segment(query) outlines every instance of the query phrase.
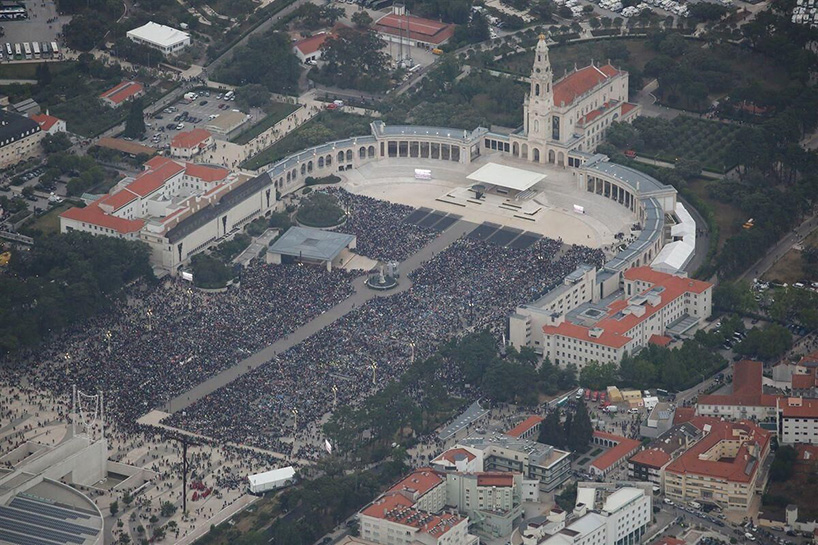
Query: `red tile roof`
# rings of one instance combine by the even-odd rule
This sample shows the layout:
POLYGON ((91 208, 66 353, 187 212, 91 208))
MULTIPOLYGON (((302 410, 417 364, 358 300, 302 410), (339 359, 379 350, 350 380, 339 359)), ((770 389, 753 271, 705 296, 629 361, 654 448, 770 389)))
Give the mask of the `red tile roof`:
POLYGON ((536 415, 532 415, 512 428, 506 432, 506 435, 517 438, 535 426, 541 423, 544 419, 541 417, 536 415))
POLYGON ((670 337, 662 335, 654 334, 649 339, 649 343, 664 347, 669 345, 673 341, 670 337))
POLYGON ((591 337, 591 328, 574 324, 566 321, 557 326, 543 326, 544 334, 555 334, 616 348, 622 348, 632 339, 626 334, 671 302, 688 292, 701 293, 713 286, 710 283, 681 277, 656 271, 647 266, 628 269, 624 275, 627 280, 640 281, 650 286, 643 293, 656 285, 665 288, 659 295, 660 301, 656 306, 646 303, 642 306, 646 309, 643 315, 630 314, 620 315, 621 311, 628 307, 632 298, 614 301, 608 307, 608 314, 596 323, 595 327, 603 331, 598 337, 591 337))
POLYGON ((172 139, 171 144, 172 147, 188 149, 199 146, 213 136, 209 131, 199 128, 192 129, 194 130, 179 133, 172 139))
POLYGON ((363 515, 386 520, 408 527, 414 528, 420 533, 426 533, 438 539, 454 526, 461 523, 465 519, 449 513, 435 515, 413 508, 413 502, 399 493, 387 493, 361 511, 363 515))
POLYGON ((143 170, 154 170, 166 164, 175 163, 172 159, 164 156, 154 156, 144 163, 143 164, 143 170))
POLYGON ((407 476, 391 488, 387 492, 413 491, 417 492, 419 496, 421 496, 444 481, 438 472, 431 468, 419 468, 407 476))
POLYGON ((132 81, 123 81, 123 82, 109 90, 101 94, 100 98, 106 99, 116 104, 120 104, 137 94, 143 92, 144 88, 140 83, 132 81))
POLYGON ((402 35, 406 37, 407 29, 409 39, 438 45, 443 43, 453 36, 454 32, 454 25, 428 19, 407 15, 401 16, 394 14, 387 14, 376 22, 374 28, 380 32, 392 35, 402 35))
POLYGON ((694 417, 690 422, 705 431, 709 425, 709 432, 697 443, 669 464, 665 471, 680 474, 692 474, 711 477, 738 482, 750 482, 758 469, 759 461, 751 465, 750 444, 757 445, 759 454, 766 451, 772 434, 749 421, 729 422, 707 417, 694 417), (734 458, 714 460, 702 459, 700 457, 722 441, 737 441, 736 431, 742 433, 746 438, 740 445, 734 458))
POLYGON ((122 234, 127 234, 139 231, 144 225, 144 221, 140 220, 129 220, 106 214, 99 206, 98 202, 94 202, 84 208, 75 207, 67 210, 59 215, 61 217, 91 224, 116 231, 122 234))
POLYGON ((814 376, 807 374, 793 374, 791 383, 792 389, 808 389, 816 386, 817 381, 818 382, 814 376))
POLYGON ((628 460, 629 461, 650 467, 658 469, 662 468, 667 463, 671 460, 671 456, 663 450, 658 448, 650 448, 638 452, 628 460))
POLYGON ((814 462, 818 461, 818 445, 807 445, 799 444, 794 446, 797 452, 797 461, 810 461, 814 462))
POLYGON ((46 114, 30 114, 30 118, 39 124, 43 131, 47 131, 60 121, 60 119, 50 115, 46 114))
POLYGON ((99 204, 104 204, 112 207, 114 211, 115 211, 139 198, 139 196, 126 188, 113 194, 98 200, 99 204))
POLYGON ((514 474, 507 472, 485 472, 477 474, 477 482, 478 486, 485 486, 508 487, 513 486, 514 474))
POLYGON ((442 459, 454 464, 460 456, 465 457, 469 461, 473 460, 477 457, 470 452, 462 448, 453 448, 446 451, 439 456, 438 459, 442 459))
POLYGON ((734 364, 733 381, 733 392, 729 394, 716 394, 699 396, 698 405, 745 406, 764 406, 771 407, 775 406, 776 396, 764 394, 762 392, 762 372, 763 364, 757 361, 747 360, 742 360, 734 364))
POLYGON ((188 163, 185 168, 185 174, 189 176, 197 178, 205 182, 223 181, 230 173, 228 169, 220 167, 211 166, 188 163))
POLYGON ((326 33, 322 33, 300 40, 294 43, 293 46, 301 52, 304 56, 314 53, 319 50, 330 34, 326 33))
POLYGON ((812 399, 796 397, 790 397, 780 396, 778 407, 783 417, 788 418, 796 417, 799 418, 818 418, 818 399, 812 399))
POLYGON ((155 169, 144 172, 135 178, 135 180, 126 187, 131 191, 143 197, 149 195, 164 185, 169 179, 186 169, 177 163, 171 161, 155 169))
POLYGON ((621 110, 621 116, 624 116, 634 109, 638 107, 636 106, 638 105, 626 102, 622 103, 621 110))
POLYGON ((674 414, 673 426, 691 421, 695 415, 695 407, 678 407, 674 414))
POLYGON ((619 71, 609 64, 599 67, 591 65, 576 71, 570 74, 554 84, 553 90, 554 104, 558 106, 571 104, 578 97, 588 92, 608 79, 617 75, 619 71))
POLYGON ((641 443, 635 440, 600 431, 594 431, 593 436, 617 442, 616 446, 610 449, 601 455, 592 462, 591 466, 604 471, 618 462, 622 459, 631 455, 634 451, 640 447, 641 443))

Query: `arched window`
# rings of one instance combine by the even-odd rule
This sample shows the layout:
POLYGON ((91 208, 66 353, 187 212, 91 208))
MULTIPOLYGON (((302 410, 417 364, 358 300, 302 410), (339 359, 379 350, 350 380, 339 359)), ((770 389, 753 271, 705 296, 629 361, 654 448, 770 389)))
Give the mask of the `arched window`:
POLYGON ((359 158, 363 159, 366 158, 366 148, 363 146, 359 148, 359 158))
POLYGON ((327 166, 331 166, 332 164, 332 158, 330 154, 329 153, 326 157, 326 164, 327 166))
POLYGON ((375 157, 375 147, 371 145, 370 145, 368 149, 368 156, 371 158, 375 157))
POLYGON ((344 153, 343 151, 339 151, 338 154, 337 159, 338 157, 338 162, 343 162, 344 160, 344 153))
POLYGON ((346 153, 346 160, 348 161, 352 161, 353 157, 353 154, 352 150, 347 150, 346 153))
POLYGON ((287 172, 286 177, 287 182, 289 183, 291 179, 291 175, 290 172, 287 172))
POLYGON ((313 162, 311 161, 309 161, 307 165, 307 170, 308 172, 312 172, 313 168, 313 162))
POLYGON ((324 166, 324 157, 322 156, 320 157, 317 159, 318 168, 323 168, 324 166))
POLYGON ((540 95, 540 84, 536 84, 535 87, 535 95, 538 96, 540 95))
POLYGON ((534 148, 533 151, 533 161, 538 162, 540 161, 540 151, 538 148, 534 148))
POLYGON ((304 175, 306 171, 306 164, 302 164, 301 167, 301 174, 304 175))
POLYGON ((534 124, 534 133, 539 133, 539 120, 535 119, 534 124))

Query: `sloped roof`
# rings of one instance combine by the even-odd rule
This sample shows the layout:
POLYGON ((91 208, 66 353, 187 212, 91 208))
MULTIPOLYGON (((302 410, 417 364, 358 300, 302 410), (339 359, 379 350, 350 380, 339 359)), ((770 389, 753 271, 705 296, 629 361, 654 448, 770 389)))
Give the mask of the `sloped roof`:
POLYGON ((330 261, 339 255, 341 251, 352 243, 355 239, 354 235, 303 227, 292 227, 271 246, 269 252, 302 258, 326 261, 330 261))
POLYGON ((169 179, 183 171, 185 167, 172 161, 163 165, 158 168, 144 172, 137 176, 134 181, 127 186, 128 189, 137 194, 144 197, 152 193, 164 185, 169 179))
POLYGON ((38 123, 43 131, 47 131, 60 121, 60 119, 56 117, 46 114, 29 114, 31 119, 38 123))
POLYGON ((611 448, 593 461, 591 466, 604 471, 622 459, 628 456, 642 444, 638 441, 609 433, 598 431, 594 431, 594 436, 617 442, 615 447, 611 448))
POLYGON ((318 51, 330 35, 327 33, 321 33, 310 37, 302 39, 294 43, 293 47, 299 50, 304 55, 309 55, 318 51))
POLYGON ((663 450, 658 448, 650 448, 638 452, 629 459, 629 461, 650 467, 659 469, 671 460, 671 456, 663 450))
POLYGON ((139 93, 143 91, 144 87, 140 83, 132 81, 124 81, 101 94, 100 98, 109 100, 115 104, 119 104, 139 93))
POLYGON ((212 182, 224 180, 231 172, 227 169, 222 167, 188 163, 185 168, 185 174, 189 176, 194 177, 206 182, 212 182))
POLYGON ((114 230, 123 234, 129 234, 140 230, 144 225, 144 220, 129 220, 106 214, 99 206, 99 202, 97 201, 83 208, 76 207, 71 208, 60 214, 61 217, 87 223, 114 230))
POLYGON ((540 423, 545 419, 537 415, 532 415, 509 430, 505 434, 514 437, 519 437, 532 428, 540 423))
POLYGON ((374 26, 377 31, 389 34, 397 34, 407 36, 413 40, 436 44, 444 43, 447 40, 454 34, 454 25, 410 15, 397 15, 392 13, 384 16, 377 20, 374 26))
POLYGON ((195 128, 193 130, 179 133, 171 140, 171 146, 177 148, 192 148, 198 146, 212 137, 212 133, 202 128, 195 128))
POLYGON ((597 86, 620 73, 616 68, 609 64, 599 67, 591 65, 573 72, 554 84, 553 91, 554 104, 558 106, 571 104, 576 98, 590 91, 597 86))

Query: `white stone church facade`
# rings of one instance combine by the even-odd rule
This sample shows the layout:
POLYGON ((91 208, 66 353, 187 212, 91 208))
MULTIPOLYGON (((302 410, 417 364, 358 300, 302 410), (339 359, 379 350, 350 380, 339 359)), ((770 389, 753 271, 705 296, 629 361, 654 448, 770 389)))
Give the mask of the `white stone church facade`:
POLYGON ((549 163, 568 167, 568 151, 593 152, 602 140, 607 129, 613 121, 630 122, 639 115, 640 105, 628 102, 628 73, 620 70, 609 64, 598 66, 593 64, 573 72, 555 83, 545 37, 541 35, 536 47, 529 92, 524 103, 524 124, 518 131, 509 135, 506 142, 499 141, 492 148, 538 163, 549 163))

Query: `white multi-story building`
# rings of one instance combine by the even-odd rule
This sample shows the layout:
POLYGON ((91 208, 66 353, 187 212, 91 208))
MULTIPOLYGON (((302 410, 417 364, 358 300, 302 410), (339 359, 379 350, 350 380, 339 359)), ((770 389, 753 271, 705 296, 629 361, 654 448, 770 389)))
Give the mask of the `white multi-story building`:
POLYGON ((444 508, 447 504, 447 486, 446 475, 438 473, 429 467, 416 470, 396 484, 376 500, 360 511, 359 516, 361 537, 375 543, 385 545, 476 545, 480 539, 468 532, 469 519, 444 508))
POLYGON ((137 43, 142 44, 160 51, 166 55, 177 53, 191 44, 190 34, 177 29, 156 23, 151 21, 142 26, 129 31, 126 34, 129 39, 137 43))
MULTIPOLYGON (((564 366, 573 363, 580 369, 589 362, 619 362, 626 353, 632 353, 648 344, 655 336, 692 334, 712 311, 712 284, 679 276, 656 271, 647 266, 627 269, 623 275, 623 291, 597 303, 585 302, 577 307, 563 312, 556 311, 546 318, 551 322, 542 327, 542 353, 553 362, 564 366)), ((517 327, 528 326, 521 322, 517 327)))
POLYGON ((782 396, 777 399, 776 410, 778 441, 782 444, 818 444, 818 399, 811 399, 799 397, 788 397, 782 396))
MULTIPOLYGON (((579 504, 571 517, 556 508, 549 517, 546 524, 530 524, 522 534, 524 545, 635 545, 640 542, 652 518, 651 496, 645 489, 627 487, 618 489, 599 502, 594 501, 594 505, 579 504)), ((600 492, 592 489, 591 494, 595 496, 600 492)))
POLYGON ((489 472, 465 473, 452 472, 446 474, 446 504, 457 508, 459 513, 468 516, 475 530, 484 535, 503 537, 511 534, 516 523, 521 519, 523 512, 522 501, 534 502, 539 500, 539 481, 524 479, 521 473, 501 472, 489 472))
POLYGON ((111 193, 91 202, 85 208, 71 208, 60 215, 61 232, 78 231, 145 242, 152 248, 151 261, 156 266, 172 271, 208 246, 273 208, 277 201, 270 177, 264 174, 251 179, 235 174, 224 168, 192 164, 183 164, 164 157, 156 157, 145 163, 143 172, 134 178, 128 178, 119 183, 111 193))

